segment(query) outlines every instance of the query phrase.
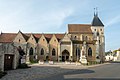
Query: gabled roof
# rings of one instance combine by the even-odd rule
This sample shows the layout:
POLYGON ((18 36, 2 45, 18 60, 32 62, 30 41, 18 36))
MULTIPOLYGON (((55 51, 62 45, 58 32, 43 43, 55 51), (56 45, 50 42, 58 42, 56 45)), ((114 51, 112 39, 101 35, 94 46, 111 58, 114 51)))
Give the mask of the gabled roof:
POLYGON ((36 41, 37 43, 42 34, 32 34, 34 37, 36 41))
POLYGON ((63 38, 65 34, 55 34, 55 35, 59 42, 62 38, 63 38))
POLYGON ((15 38, 17 34, 15 33, 1 33, 0 38, 0 42, 3 43, 11 43, 15 38))
MULTIPOLYGON (((19 33, 1 33, 0 38, 0 42, 3 43, 7 43, 10 42, 8 43, 12 42, 13 42, 13 41, 17 35, 19 33)), ((32 34, 35 39, 37 43, 38 41, 42 35, 42 34, 37 33, 33 33, 32 34)), ((20 32, 26 41, 30 38, 31 34, 31 33, 24 33, 20 32)), ((43 34, 44 35, 48 43, 49 43, 50 39, 52 38, 53 34, 43 34)), ((64 36, 64 34, 55 34, 55 35, 58 40, 58 41, 62 39, 64 36)))
POLYGON ((78 34, 76 33, 85 34, 92 34, 91 28, 91 24, 68 24, 68 33, 73 34, 73 33, 78 34))
POLYGON ((71 42, 71 40, 67 33, 65 33, 64 37, 59 41, 61 42, 71 42))
POLYGON ((23 37, 26 41, 28 40, 30 36, 26 35, 20 31, 17 33, 21 33, 23 37))
POLYGON ((99 18, 97 14, 96 15, 95 14, 92 22, 91 25, 94 26, 104 26, 102 22, 99 18))
POLYGON ((49 43, 50 39, 51 39, 53 34, 44 34, 45 37, 48 43, 49 43))
POLYGON ((27 42, 29 40, 32 35, 35 40, 37 44, 37 39, 32 33, 30 34, 25 34, 30 37, 28 38, 27 42))

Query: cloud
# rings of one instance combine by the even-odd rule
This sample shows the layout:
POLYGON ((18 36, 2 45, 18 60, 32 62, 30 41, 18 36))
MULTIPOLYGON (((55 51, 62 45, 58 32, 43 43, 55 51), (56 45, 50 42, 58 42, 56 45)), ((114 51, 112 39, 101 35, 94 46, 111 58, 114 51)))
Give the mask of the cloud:
POLYGON ((107 23, 106 26, 107 27, 115 24, 120 22, 120 15, 117 16, 113 18, 108 20, 109 21, 105 23, 107 23))
MULTIPOLYGON (((1 13, 0 14, 0 22, 1 30, 7 32, 17 32, 19 29, 26 32, 32 32, 30 31, 36 32, 34 31, 41 32, 45 32, 49 31, 49 32, 53 31, 54 32, 55 30, 59 32, 59 28, 60 29, 62 24, 65 24, 65 20, 69 17, 74 14, 79 16, 80 14, 79 12, 83 13, 82 10, 84 10, 87 5, 88 4, 87 2, 83 0, 79 1, 77 0, 73 1, 65 0, 67 1, 61 0, 63 1, 55 0, 50 1, 46 0, 42 1, 38 0, 34 1, 32 0, 20 1, 22 0, 14 1, 7 1, 3 0, 5 1, 0 1, 0 12, 3 12, 1 13), (83 8, 84 6, 84 9, 83 8)), ((65 30, 63 29, 62 29, 63 31, 65 30)), ((77 19, 77 16, 76 17, 77 19)))

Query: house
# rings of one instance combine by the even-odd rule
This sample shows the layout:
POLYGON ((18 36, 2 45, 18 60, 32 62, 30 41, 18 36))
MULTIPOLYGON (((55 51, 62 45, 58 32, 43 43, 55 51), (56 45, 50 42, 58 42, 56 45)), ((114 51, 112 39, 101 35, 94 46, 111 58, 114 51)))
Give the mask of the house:
POLYGON ((113 61, 120 61, 120 49, 113 51, 113 61))
POLYGON ((19 61, 19 54, 17 48, 15 47, 14 46, 12 42, 13 37, 15 37, 15 36, 13 33, 12 36, 4 34, 1 34, 0 37, 0 43, 1 41, 0 46, 0 69, 1 71, 13 69, 16 69, 18 65, 19 61), (1 38, 2 36, 2 40, 1 38))
POLYGON ((113 61, 114 57, 112 51, 111 51, 107 52, 107 53, 105 57, 105 61, 113 61))

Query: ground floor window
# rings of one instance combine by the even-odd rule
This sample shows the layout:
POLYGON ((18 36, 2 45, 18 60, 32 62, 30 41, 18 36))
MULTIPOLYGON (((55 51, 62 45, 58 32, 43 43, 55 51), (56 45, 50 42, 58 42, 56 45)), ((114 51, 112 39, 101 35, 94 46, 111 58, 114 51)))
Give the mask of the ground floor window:
POLYGON ((31 47, 29 51, 29 54, 32 55, 33 55, 33 48, 31 47))
POLYGON ((56 54, 56 52, 54 48, 53 48, 52 52, 52 56, 55 56, 56 54))
POLYGON ((44 55, 44 49, 42 47, 41 51, 41 55, 44 55))
POLYGON ((91 47, 89 47, 88 52, 88 56, 92 56, 92 51, 91 47))

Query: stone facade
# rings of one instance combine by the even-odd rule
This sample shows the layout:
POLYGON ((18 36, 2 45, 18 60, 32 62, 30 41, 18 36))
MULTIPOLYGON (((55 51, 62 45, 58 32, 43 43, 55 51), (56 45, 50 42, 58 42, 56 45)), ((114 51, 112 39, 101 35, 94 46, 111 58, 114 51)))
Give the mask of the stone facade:
MULTIPOLYGON (((4 71, 5 70, 4 67, 6 66, 10 66, 5 64, 6 62, 7 64, 7 60, 5 59, 6 57, 5 56, 7 55, 12 55, 13 57, 13 61, 11 63, 11 67, 12 65, 11 69, 16 69, 18 65, 19 61, 19 54, 16 47, 14 46, 12 45, 14 44, 6 43, 0 43, 0 64, 1 62, 0 66, 0 70, 4 71)), ((11 56, 9 56, 9 57, 10 57, 11 56)))
MULTIPOLYGON (((23 33, 20 31, 17 33, 1 33, 0 38, 0 43, 3 44, 8 43, 6 44, 10 44, 12 43, 16 48, 20 47, 23 52, 24 52, 26 56, 26 60, 27 62, 34 61, 46 61, 50 60, 55 61, 78 61, 82 60, 83 55, 87 62, 88 61, 96 61, 98 58, 102 63, 104 60, 105 54, 104 56, 105 50, 105 43, 104 30, 104 26, 100 19, 99 18, 97 14, 95 14, 93 20, 91 24, 68 24, 68 32, 64 34, 47 34, 41 33, 43 34, 29 33, 23 33)), ((3 51, 3 50, 6 51, 5 49, 2 49, 0 55, 1 58, 1 54, 5 54, 7 54, 6 53, 2 53, 3 51)), ((8 52, 7 52, 8 55, 10 53, 8 52)))

